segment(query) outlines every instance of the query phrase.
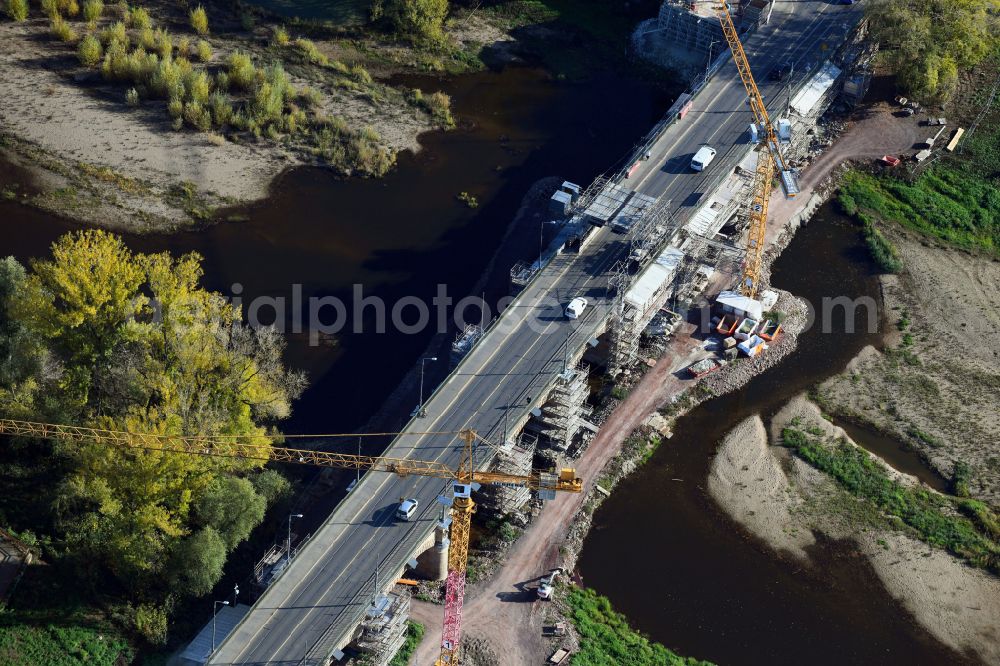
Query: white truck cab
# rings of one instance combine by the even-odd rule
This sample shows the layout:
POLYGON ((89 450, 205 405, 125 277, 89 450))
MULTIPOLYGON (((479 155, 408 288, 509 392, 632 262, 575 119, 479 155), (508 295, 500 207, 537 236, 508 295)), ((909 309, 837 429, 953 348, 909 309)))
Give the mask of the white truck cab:
POLYGON ((690 165, 692 169, 699 172, 704 170, 713 160, 717 153, 715 149, 707 145, 703 145, 694 155, 690 165))

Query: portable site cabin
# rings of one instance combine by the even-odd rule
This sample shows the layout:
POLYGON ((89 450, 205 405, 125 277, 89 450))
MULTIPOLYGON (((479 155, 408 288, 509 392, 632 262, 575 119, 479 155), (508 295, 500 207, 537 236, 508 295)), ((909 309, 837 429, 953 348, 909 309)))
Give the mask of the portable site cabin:
POLYGON ((754 357, 758 355, 766 349, 766 342, 761 337, 754 335, 738 344, 738 349, 749 357, 754 357))
POLYGON ((760 321, 763 314, 763 306, 760 301, 747 297, 733 291, 722 291, 716 299, 717 306, 725 313, 730 313, 735 315, 740 318, 748 317, 760 321))

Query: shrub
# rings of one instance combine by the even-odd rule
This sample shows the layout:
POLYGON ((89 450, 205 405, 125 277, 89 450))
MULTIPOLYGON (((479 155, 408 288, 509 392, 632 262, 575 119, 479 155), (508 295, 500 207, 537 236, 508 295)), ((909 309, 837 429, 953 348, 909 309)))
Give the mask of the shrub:
POLYGON ((289 42, 289 36, 287 30, 282 26, 276 26, 272 28, 272 44, 280 46, 286 46, 289 42))
POLYGON ((227 61, 228 73, 230 85, 243 90, 249 90, 252 86, 256 77, 256 69, 249 55, 240 51, 235 51, 228 57, 227 61))
POLYGON ((209 29, 207 15, 205 9, 200 5, 190 11, 190 26, 200 35, 206 35, 209 33, 209 29))
POLYGON ((183 74, 180 70, 175 61, 167 59, 158 62, 155 70, 151 76, 150 86, 155 96, 163 98, 183 98, 184 91, 183 74))
POLYGON ((27 0, 7 0, 6 9, 8 16, 13 20, 19 22, 25 21, 28 16, 28 4, 27 0))
POLYGON ((183 119, 180 115, 172 119, 171 126, 173 130, 178 131, 183 128, 183 119))
POLYGON ((199 60, 203 62, 208 62, 212 59, 213 51, 210 44, 204 40, 199 40, 196 49, 199 60))
POLYGON ((222 146, 226 143, 225 137, 217 133, 209 132, 206 137, 209 142, 213 145, 218 146, 222 146))
POLYGON ((146 30, 151 28, 152 24, 150 16, 144 8, 140 7, 136 7, 130 10, 128 20, 129 25, 139 30, 146 30))
POLYGON ((126 102, 129 106, 138 106, 140 102, 139 94, 135 87, 127 89, 125 96, 126 102))
POLYGON ((215 125, 221 127, 229 124, 233 117, 233 109, 231 100, 227 94, 219 91, 214 91, 209 98, 208 104, 215 125))
POLYGON ((190 55, 191 42, 190 38, 186 36, 178 37, 177 46, 177 56, 186 58, 190 55))
POLYGON ((439 91, 428 96, 425 100, 426 107, 431 114, 436 119, 442 124, 448 127, 454 126, 454 120, 451 113, 451 98, 446 94, 439 91))
POLYGON ((117 21, 105 29, 101 33, 101 40, 107 50, 113 42, 121 44, 126 50, 129 45, 129 40, 125 24, 121 21, 117 21))
POLYGON ((51 34, 62 42, 75 42, 77 39, 77 34, 67 22, 57 15, 51 22, 50 27, 51 34))
POLYGON ((149 604, 141 604, 135 609, 134 624, 137 631, 146 641, 153 645, 165 645, 167 636, 168 616, 166 609, 149 604))
POLYGON ((306 57, 308 61, 314 64, 325 66, 329 63, 328 57, 319 51, 315 44, 310 40, 302 38, 296 40, 295 45, 298 50, 306 57))
POLYGON ((211 129, 212 121, 210 111, 196 101, 191 101, 184 105, 183 117, 185 122, 202 131, 207 131, 211 129))
POLYGON ((216 78, 215 85, 216 89, 223 91, 228 91, 230 86, 230 79, 228 73, 224 71, 221 71, 216 74, 216 78))
POLYGON ((113 40, 105 51, 102 67, 102 75, 107 80, 122 80, 126 73, 126 63, 127 53, 123 44, 113 40))
POLYGON ((83 5, 83 18, 89 23, 94 23, 102 16, 104 7, 102 0, 86 0, 83 5))
POLYGON ((357 82, 364 84, 368 84, 372 83, 372 78, 368 71, 361 65, 356 64, 350 67, 350 74, 357 82))
POLYGON ((173 97, 169 100, 167 109, 169 116, 175 119, 181 117, 183 113, 184 107, 182 100, 177 97, 173 97))
POLYGON ((80 8, 77 0, 69 0, 65 5, 64 9, 67 16, 76 17, 80 12, 80 8))
POLYGON ((168 59, 172 57, 173 51, 173 40, 169 33, 164 29, 160 28, 155 32, 155 49, 161 59, 168 59))
POLYGON ((78 47, 78 58, 83 65, 90 67, 94 67, 101 61, 103 54, 103 50, 99 41, 94 36, 87 34, 81 41, 78 47))
POLYGON ((153 29, 146 27, 139 30, 137 37, 137 42, 143 49, 150 50, 154 50, 156 46, 156 39, 153 29))
POLYGON ((299 101, 306 106, 311 107, 315 107, 319 105, 321 101, 321 96, 319 92, 308 86, 306 86, 299 90, 296 96, 299 101))
POLYGON ((53 19, 59 16, 60 14, 58 6, 58 0, 41 0, 40 4, 43 14, 53 19))
POLYGON ((210 81, 207 73, 199 70, 189 73, 185 78, 185 88, 188 94, 189 100, 196 102, 201 105, 207 104, 210 90, 210 81))

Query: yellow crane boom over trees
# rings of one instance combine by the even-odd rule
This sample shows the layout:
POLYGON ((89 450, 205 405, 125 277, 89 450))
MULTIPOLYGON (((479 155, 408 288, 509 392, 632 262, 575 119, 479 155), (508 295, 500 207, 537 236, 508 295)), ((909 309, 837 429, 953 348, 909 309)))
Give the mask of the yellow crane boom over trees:
POLYGON ((562 468, 558 474, 537 470, 527 475, 519 475, 479 471, 474 468, 473 445, 480 436, 470 429, 457 432, 340 434, 316 436, 300 435, 295 437, 350 437, 406 434, 425 435, 459 435, 463 441, 463 454, 457 470, 439 462, 380 456, 370 456, 262 445, 239 441, 236 437, 218 436, 171 436, 7 419, 0 419, 0 434, 148 450, 175 452, 180 454, 244 458, 343 469, 383 471, 403 476, 422 476, 453 480, 452 514, 444 622, 438 666, 458 666, 462 611, 468 555, 471 517, 476 508, 471 496, 474 484, 494 484, 515 485, 543 491, 582 492, 582 482, 573 468, 562 468))
POLYGON ((793 197, 797 191, 794 176, 781 151, 777 135, 769 118, 767 110, 752 73, 744 50, 727 5, 725 1, 716 8, 724 35, 734 59, 740 77, 748 95, 755 122, 764 135, 767 150, 759 152, 754 178, 753 193, 749 211, 749 221, 746 256, 739 291, 745 296, 755 299, 759 286, 761 265, 764 246, 768 206, 776 164, 780 167, 786 194, 793 197))

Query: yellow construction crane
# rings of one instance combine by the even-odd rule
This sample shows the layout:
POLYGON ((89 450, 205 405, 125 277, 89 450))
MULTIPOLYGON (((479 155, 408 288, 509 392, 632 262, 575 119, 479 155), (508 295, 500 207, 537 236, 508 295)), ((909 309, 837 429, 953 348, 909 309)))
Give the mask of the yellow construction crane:
POLYGON ((781 151, 777 135, 769 118, 767 110, 751 71, 747 58, 727 5, 724 1, 720 6, 715 7, 719 17, 723 32, 734 59, 740 76, 747 93, 755 121, 760 131, 764 134, 767 150, 759 152, 754 178, 753 195, 749 211, 749 223, 746 256, 739 290, 745 296, 755 298, 759 287, 761 263, 764 246, 768 204, 771 192, 771 186, 776 164, 779 165, 786 194, 790 197, 795 195, 798 189, 794 174, 789 167, 781 151))
MULTIPOLYGON (((438 462, 380 456, 369 456, 271 446, 241 442, 236 437, 216 436, 170 436, 6 419, 0 419, 0 434, 170 452, 186 454, 264 460, 342 469, 368 469, 392 473, 402 476, 425 476, 453 480, 448 573, 440 654, 435 666, 458 666, 471 518, 476 508, 471 496, 475 484, 496 484, 520 486, 542 491, 582 492, 582 482, 573 468, 562 468, 558 474, 536 470, 527 475, 477 471, 474 467, 473 444, 482 438, 470 429, 454 432, 402 433, 366 433, 361 436, 411 434, 416 435, 459 435, 463 442, 462 456, 457 470, 438 462)), ((359 434, 336 434, 322 437, 355 437, 359 434)), ((296 435, 301 438, 320 436, 296 435)))

